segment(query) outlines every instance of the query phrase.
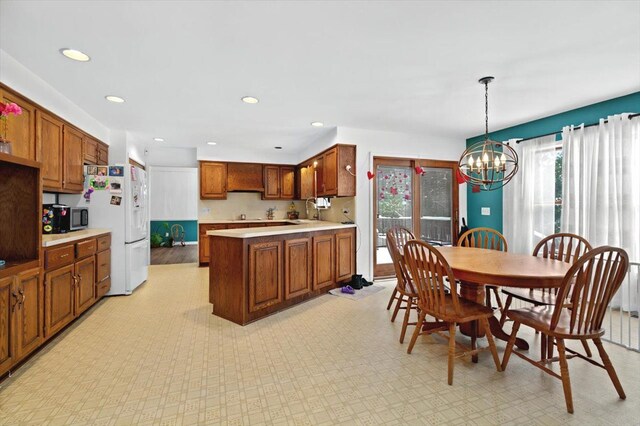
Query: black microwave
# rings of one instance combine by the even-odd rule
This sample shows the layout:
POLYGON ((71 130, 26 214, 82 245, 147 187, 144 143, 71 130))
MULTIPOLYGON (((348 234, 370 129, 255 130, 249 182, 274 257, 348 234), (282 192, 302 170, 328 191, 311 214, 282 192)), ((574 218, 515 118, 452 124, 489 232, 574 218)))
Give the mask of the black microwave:
POLYGON ((43 204, 42 227, 44 234, 58 234, 88 228, 88 208, 72 208, 68 206, 59 204, 43 204))

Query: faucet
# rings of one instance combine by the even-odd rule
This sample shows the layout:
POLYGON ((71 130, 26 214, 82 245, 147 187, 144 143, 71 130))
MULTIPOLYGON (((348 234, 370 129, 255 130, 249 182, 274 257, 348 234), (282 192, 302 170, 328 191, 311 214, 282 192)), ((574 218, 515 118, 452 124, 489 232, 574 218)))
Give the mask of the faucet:
MULTIPOLYGON (((317 202, 312 202, 316 210, 316 214, 313 217, 314 220, 321 220, 320 212, 321 212, 318 206, 317 202)), ((309 216, 309 213, 308 204, 310 200, 315 200, 314 196, 306 199, 305 204, 305 208, 307 216, 309 216)))

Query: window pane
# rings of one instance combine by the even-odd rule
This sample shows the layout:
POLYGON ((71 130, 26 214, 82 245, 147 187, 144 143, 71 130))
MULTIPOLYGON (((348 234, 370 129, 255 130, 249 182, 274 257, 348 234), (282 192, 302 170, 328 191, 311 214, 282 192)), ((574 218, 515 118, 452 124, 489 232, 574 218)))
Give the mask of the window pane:
POLYGON ((446 245, 452 244, 452 229, 453 223, 452 219, 453 209, 452 191, 453 177, 453 170, 450 168, 424 168, 424 173, 421 177, 420 212, 420 223, 421 239, 428 242, 446 245))
POLYGON ((386 232, 393 227, 398 226, 404 227, 410 230, 413 230, 412 215, 413 207, 411 194, 412 188, 412 168, 408 167, 388 166, 378 166, 376 179, 377 183, 377 219, 376 264, 387 264, 392 263, 391 258, 386 246, 386 232))

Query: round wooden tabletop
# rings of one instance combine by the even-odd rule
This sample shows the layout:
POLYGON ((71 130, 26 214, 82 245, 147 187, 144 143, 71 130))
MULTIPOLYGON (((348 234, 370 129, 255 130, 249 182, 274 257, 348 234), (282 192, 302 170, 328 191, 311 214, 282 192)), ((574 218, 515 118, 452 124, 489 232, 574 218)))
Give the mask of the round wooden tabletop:
POLYGON ((517 254, 493 250, 464 247, 436 247, 448 262, 456 278, 460 280, 481 284, 489 284, 529 288, 542 288, 559 287, 564 277, 572 265, 565 262, 527 255, 517 254))

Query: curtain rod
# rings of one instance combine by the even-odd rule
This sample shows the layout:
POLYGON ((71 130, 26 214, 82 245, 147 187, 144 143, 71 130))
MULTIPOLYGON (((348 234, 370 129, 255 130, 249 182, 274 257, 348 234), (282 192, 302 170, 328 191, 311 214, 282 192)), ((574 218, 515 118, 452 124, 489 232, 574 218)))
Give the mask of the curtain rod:
MULTIPOLYGON (((526 138, 521 139, 515 142, 518 144, 524 141, 530 140, 538 138, 557 134, 563 131, 561 130, 559 131, 553 132, 541 135, 534 136, 526 138)), ((595 126, 600 124, 598 121, 597 123, 593 123, 586 125, 584 125, 584 128, 595 126)), ((631 119, 635 117, 640 116, 640 113, 635 113, 637 114, 632 114, 627 117, 631 119)), ((609 122, 605 118, 604 123, 609 122)))

